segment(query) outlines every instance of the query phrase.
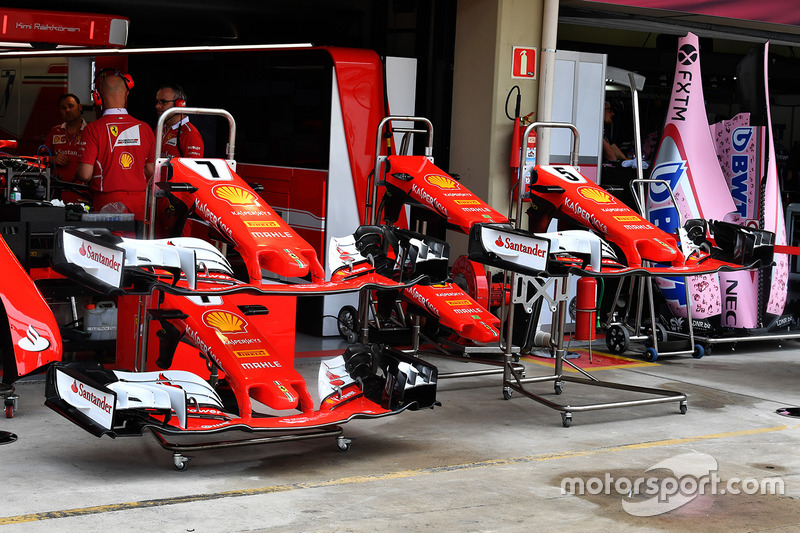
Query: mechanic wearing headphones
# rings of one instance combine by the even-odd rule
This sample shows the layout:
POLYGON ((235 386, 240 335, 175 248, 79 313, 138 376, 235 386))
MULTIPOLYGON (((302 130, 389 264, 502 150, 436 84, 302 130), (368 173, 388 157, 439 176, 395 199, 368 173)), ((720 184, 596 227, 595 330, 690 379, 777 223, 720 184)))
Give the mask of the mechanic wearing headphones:
POLYGON ((95 80, 94 103, 104 108, 103 116, 87 125, 84 131, 84 145, 77 173, 80 180, 88 183, 93 199, 93 209, 100 212, 105 205, 117 203, 124 205, 128 212, 133 212, 135 220, 144 221, 147 181, 154 171, 154 156, 155 140, 151 129, 146 123, 130 116, 126 109, 127 97, 134 83, 129 75, 110 69, 100 71, 95 80))
MULTIPOLYGON (((190 124, 188 116, 181 114, 174 114, 166 121, 162 137, 162 152, 161 157, 176 157, 203 158, 204 146, 202 137, 196 127, 190 124)), ((174 84, 162 84, 156 94, 156 111, 159 118, 169 107, 186 107, 186 94, 181 86, 174 84)))

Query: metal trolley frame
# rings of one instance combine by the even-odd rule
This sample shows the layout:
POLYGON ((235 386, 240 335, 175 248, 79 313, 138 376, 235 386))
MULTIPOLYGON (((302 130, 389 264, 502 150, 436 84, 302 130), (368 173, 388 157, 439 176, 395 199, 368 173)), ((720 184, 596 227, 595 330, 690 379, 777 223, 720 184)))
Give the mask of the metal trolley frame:
MULTIPOLYGON (((487 369, 442 373, 438 374, 438 379, 448 379, 500 374, 504 372, 504 363, 502 359, 506 349, 502 346, 466 346, 442 338, 434 339, 427 336, 422 332, 419 315, 410 316, 404 312, 398 301, 395 306, 396 318, 387 322, 390 328, 401 327, 405 324, 410 324, 411 336, 411 347, 406 352, 413 355, 427 355, 465 362, 498 367, 487 369), (423 343, 433 349, 422 350, 423 343)), ((367 182, 367 201, 364 212, 364 220, 371 225, 379 224, 380 206, 378 199, 378 187, 383 184, 383 175, 387 171, 388 155, 382 154, 381 146, 387 135, 402 134, 398 154, 408 154, 413 134, 425 134, 424 156, 433 161, 433 126, 430 120, 424 117, 404 116, 386 116, 379 124, 377 131, 374 169, 367 182), (394 125, 401 122, 408 124, 394 125)), ((381 328, 378 317, 376 303, 370 291, 362 291, 359 298, 358 321, 360 328, 360 342, 365 343, 369 341, 370 326, 381 328)), ((524 373, 524 366, 518 362, 518 349, 515 349, 513 366, 517 372, 524 373)), ((417 230, 424 234, 427 228, 424 226, 417 230)))
MULTIPOLYGON (((579 368, 565 358, 564 335, 568 310, 568 298, 569 276, 553 277, 546 272, 542 275, 549 278, 529 299, 524 292, 518 295, 518 287, 528 287, 527 283, 521 284, 517 281, 527 277, 513 271, 507 271, 514 298, 519 302, 525 301, 527 310, 535 299, 544 297, 543 292, 551 283, 554 291, 551 307, 555 315, 550 339, 554 339, 555 366, 553 375, 524 377, 512 365, 511 342, 507 343, 504 356, 503 397, 510 400, 515 391, 548 407, 561 412, 563 427, 571 426, 573 413, 615 408, 640 406, 678 401, 680 413, 685 414, 688 408, 687 396, 680 392, 654 388, 637 386, 600 380, 579 368), (560 395, 566 382, 645 394, 652 397, 577 405, 557 403, 546 397, 527 390, 527 385, 550 381, 554 383, 554 394, 560 395), (587 377, 577 377, 564 374, 564 362, 587 377)), ((513 200, 514 188, 518 190, 514 225, 517 230, 522 229, 523 184, 527 165, 525 158, 528 137, 532 130, 543 128, 567 128, 573 132, 573 144, 570 161, 576 167, 579 144, 579 133, 573 124, 553 122, 537 122, 527 126, 522 137, 522 147, 518 178, 512 187, 511 196, 513 200)), ((506 323, 506 339, 513 339, 515 305, 508 308, 506 323)), ((511 215, 515 205, 512 200, 509 210, 511 215)))

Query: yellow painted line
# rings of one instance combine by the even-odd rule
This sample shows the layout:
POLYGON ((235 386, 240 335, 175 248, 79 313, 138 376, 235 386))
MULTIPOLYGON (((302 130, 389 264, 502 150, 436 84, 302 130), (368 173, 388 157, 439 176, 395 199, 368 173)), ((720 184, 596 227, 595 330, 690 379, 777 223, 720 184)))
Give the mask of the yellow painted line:
POLYGON ((690 437, 669 439, 577 451, 543 454, 503 459, 498 459, 369 475, 347 477, 317 482, 305 482, 250 489, 246 489, 122 503, 4 517, 0 517, 0 526, 63 518, 100 514, 110 512, 141 509, 228 498, 287 492, 297 490, 331 487, 415 477, 439 473, 518 464, 532 463, 566 458, 585 457, 631 450, 636 450, 684 444, 716 439, 722 439, 764 434, 793 429, 799 429, 800 425, 781 425, 770 427, 720 433, 690 437))
MULTIPOLYGON (((613 369, 623 369, 659 366, 658 363, 639 361, 639 360, 598 352, 594 352, 595 355, 601 355, 606 358, 615 359, 626 362, 616 365, 591 366, 579 367, 585 371, 589 371, 613 369)), ((521 359, 541 366, 554 367, 554 360, 535 356, 523 356, 521 359)), ((588 350, 579 349, 571 351, 588 357, 589 353, 588 350)), ((563 370, 568 372, 579 373, 567 364, 563 364, 563 370)))

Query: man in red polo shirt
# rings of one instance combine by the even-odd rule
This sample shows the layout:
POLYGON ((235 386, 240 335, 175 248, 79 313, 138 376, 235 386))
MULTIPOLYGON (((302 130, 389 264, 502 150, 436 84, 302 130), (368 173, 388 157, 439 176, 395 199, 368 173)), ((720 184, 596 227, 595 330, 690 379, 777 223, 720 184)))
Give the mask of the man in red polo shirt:
MULTIPOLYGON (((87 125, 82 116, 82 106, 77 96, 71 93, 67 93, 60 96, 58 102, 59 111, 64 122, 53 127, 46 137, 45 144, 50 151, 55 167, 55 176, 64 182, 71 183, 77 181, 76 173, 79 163, 79 158, 83 145, 83 131, 87 125)), ((86 201, 82 196, 75 192, 66 189, 61 192, 61 199, 65 202, 75 202, 86 201)))
POLYGON ((127 97, 133 84, 129 75, 111 70, 101 72, 97 77, 95 85, 97 96, 95 103, 103 106, 104 113, 101 118, 87 125, 84 131, 84 146, 77 174, 82 181, 88 182, 93 199, 94 211, 100 211, 108 204, 119 203, 125 206, 127 212, 133 212, 136 220, 144 220, 147 182, 154 172, 155 139, 151 129, 146 123, 130 116, 126 109, 127 97))
MULTIPOLYGON (((204 150, 203 138, 195 126, 189 122, 189 117, 182 114, 177 114, 169 117, 164 126, 164 130, 162 134, 161 157, 173 157, 202 158, 204 150)), ((183 107, 187 105, 186 93, 181 86, 174 84, 162 84, 156 94, 156 111, 159 118, 167 109, 174 107, 183 107)))

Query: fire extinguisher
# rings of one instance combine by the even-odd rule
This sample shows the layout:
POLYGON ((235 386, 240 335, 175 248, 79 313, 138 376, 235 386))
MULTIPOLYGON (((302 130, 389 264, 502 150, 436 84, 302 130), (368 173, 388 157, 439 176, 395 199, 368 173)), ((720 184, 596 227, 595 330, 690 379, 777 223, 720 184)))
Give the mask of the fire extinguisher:
POLYGON ((577 284, 575 330, 575 336, 576 340, 589 341, 595 340, 596 336, 596 294, 597 282, 595 277, 585 276, 578 279, 577 284))
MULTIPOLYGON (((524 117, 520 117, 521 96, 519 87, 514 85, 508 95, 506 102, 506 114, 509 119, 513 120, 513 126, 511 143, 510 162, 512 183, 516 181, 520 170, 521 152, 523 144, 523 136, 529 122, 532 121, 533 113, 528 114, 524 117), (516 90, 516 99, 513 119, 508 113, 508 104, 512 94, 516 90)), ((535 131, 531 131, 527 140, 523 181, 518 188, 514 189, 514 200, 516 200, 520 187, 523 191, 523 195, 527 197, 526 190, 528 185, 530 185, 530 174, 531 170, 535 164, 536 155, 536 136, 535 131)))

